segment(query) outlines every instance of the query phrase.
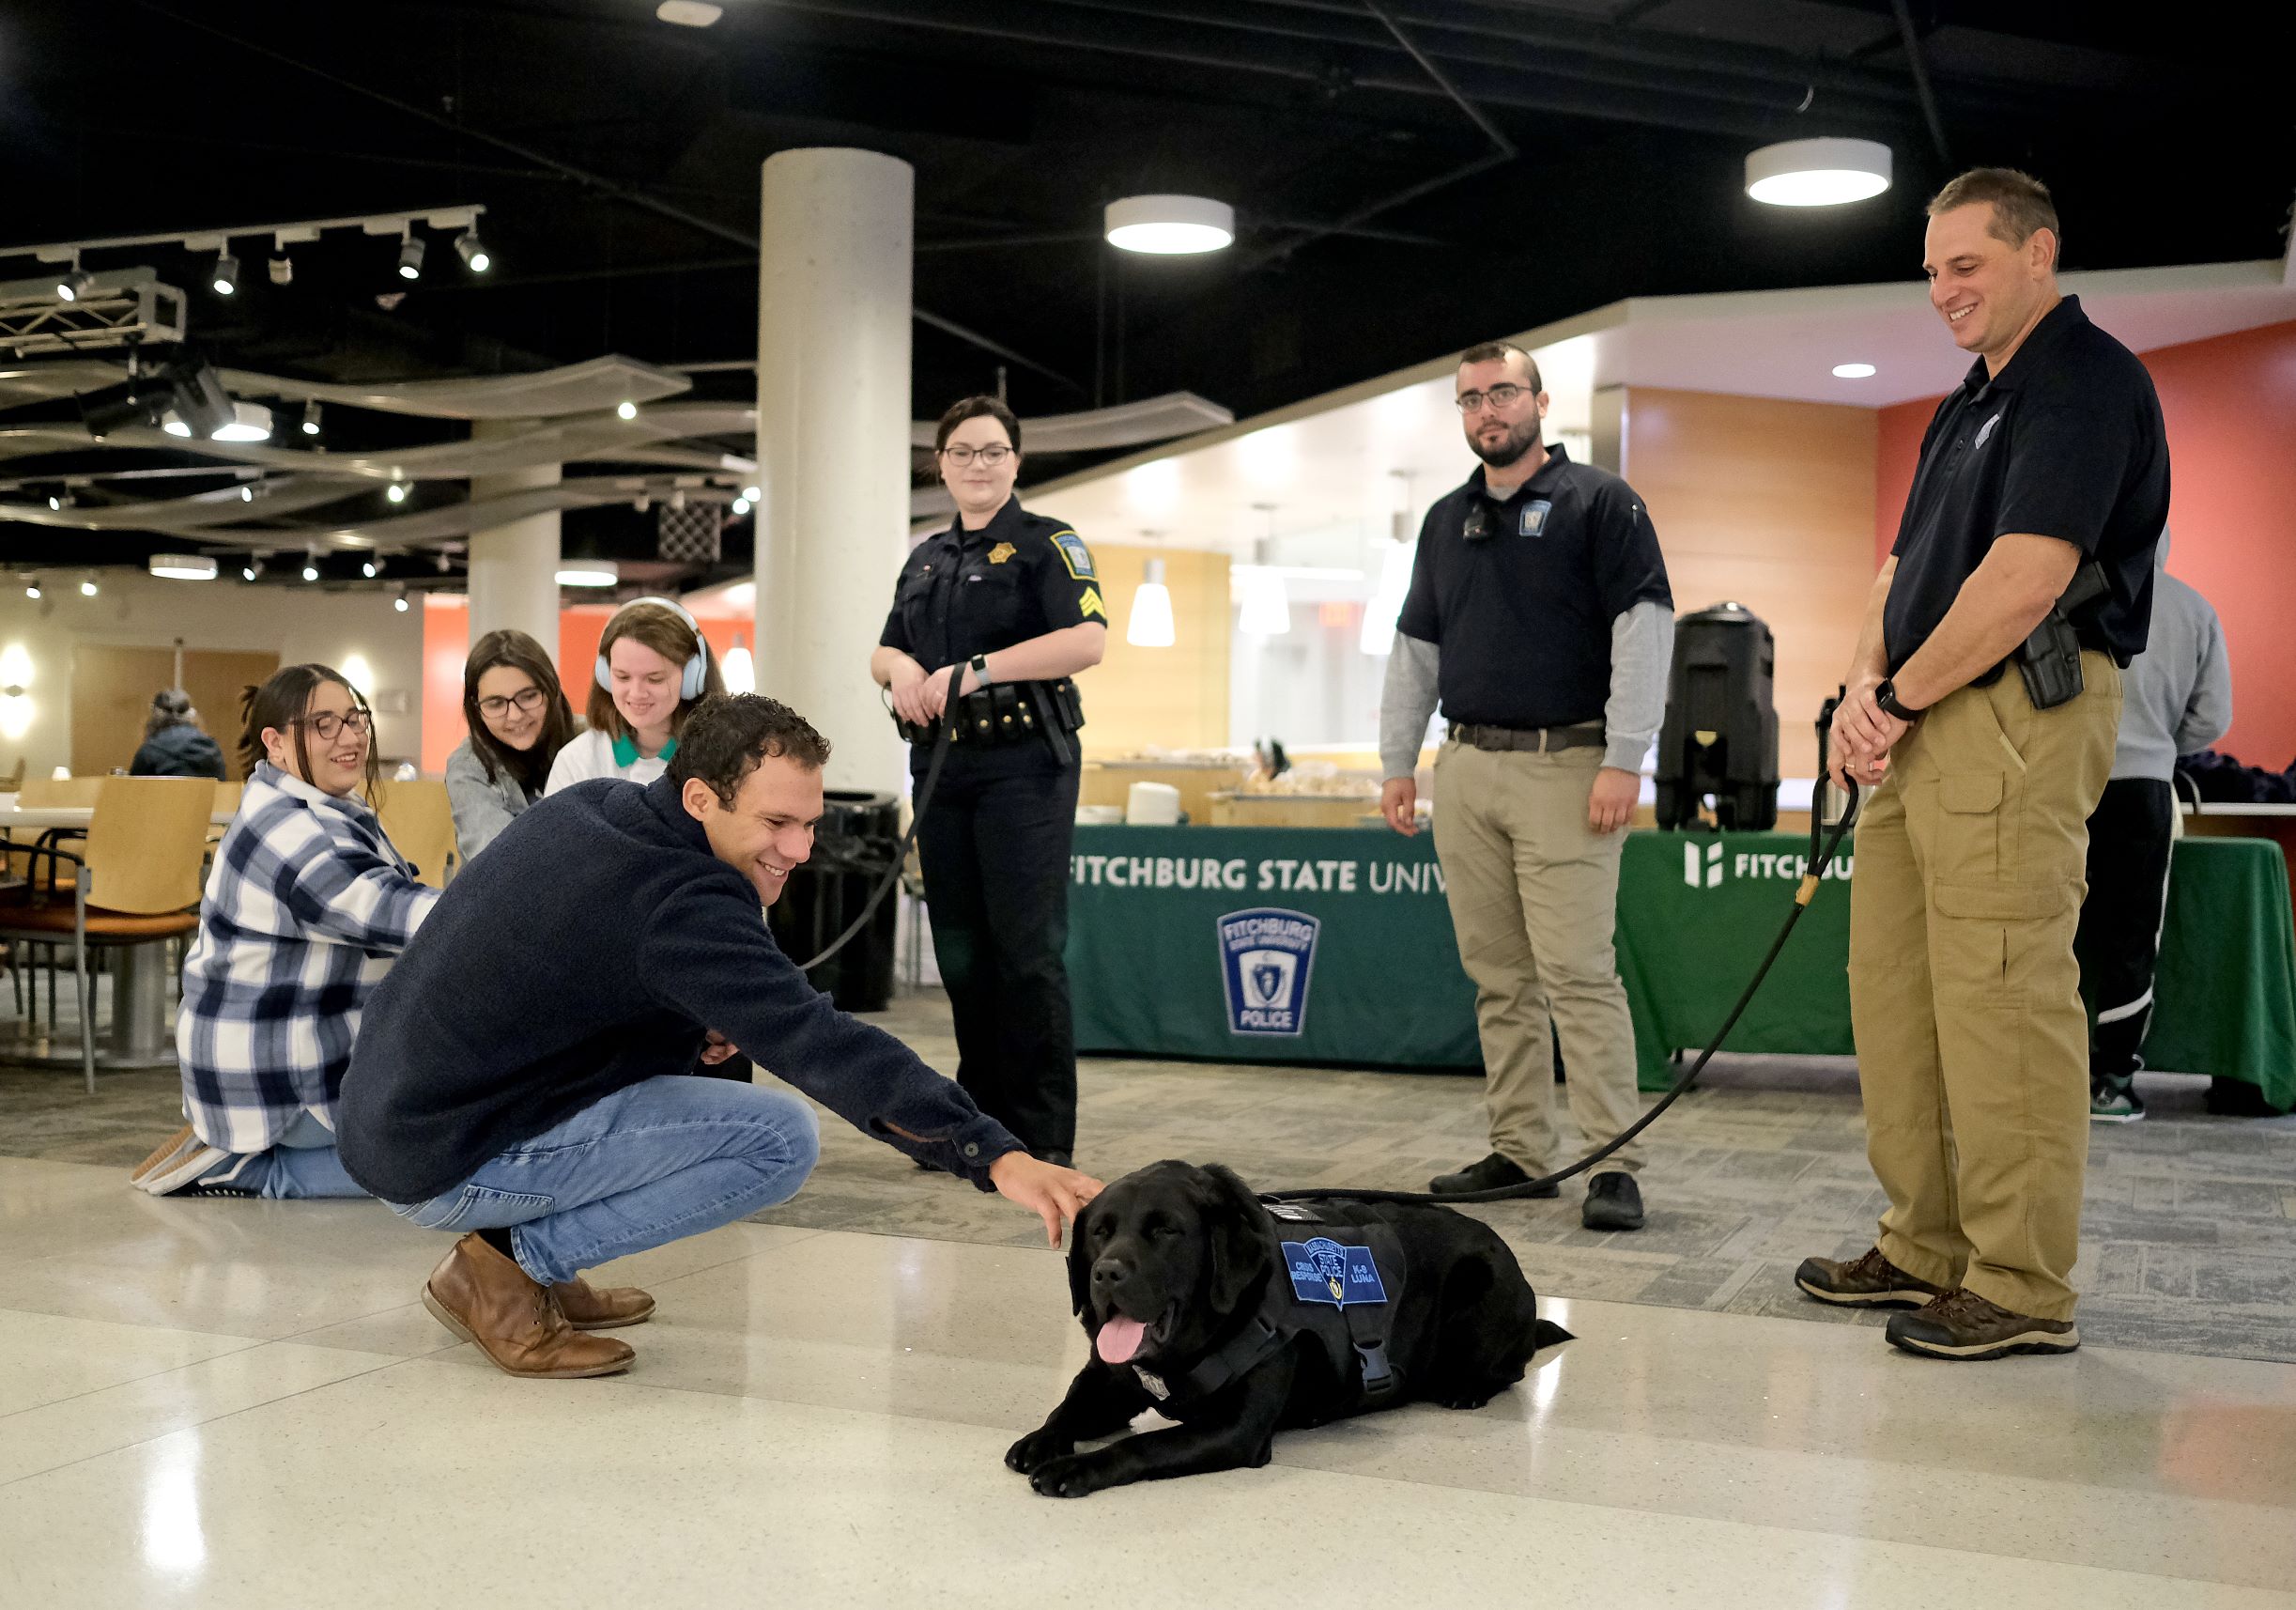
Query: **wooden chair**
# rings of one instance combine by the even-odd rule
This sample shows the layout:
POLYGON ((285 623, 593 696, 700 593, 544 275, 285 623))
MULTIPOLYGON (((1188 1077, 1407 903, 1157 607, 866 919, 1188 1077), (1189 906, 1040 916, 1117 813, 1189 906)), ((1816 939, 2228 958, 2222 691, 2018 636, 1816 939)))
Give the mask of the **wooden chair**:
POLYGON ((455 855, 456 838, 450 800, 444 782, 418 780, 381 782, 372 801, 388 839, 415 868, 420 881, 434 888, 443 888, 451 875, 450 862, 455 855))
POLYGON ((58 778, 37 777, 24 779, 18 792, 19 805, 24 809, 42 808, 93 809, 96 805, 102 786, 110 779, 100 776, 58 778))
MULTIPOLYGON (((44 846, 25 853, 51 863, 57 873, 0 902, 0 938, 52 945, 69 942, 73 947, 83 1068, 88 1091, 93 1094, 95 1032, 88 973, 89 952, 163 944, 194 929, 208 818, 214 808, 212 784, 201 779, 100 778, 86 840, 74 851, 44 846)), ((115 1014, 125 1009, 126 970, 115 968, 115 1014)))

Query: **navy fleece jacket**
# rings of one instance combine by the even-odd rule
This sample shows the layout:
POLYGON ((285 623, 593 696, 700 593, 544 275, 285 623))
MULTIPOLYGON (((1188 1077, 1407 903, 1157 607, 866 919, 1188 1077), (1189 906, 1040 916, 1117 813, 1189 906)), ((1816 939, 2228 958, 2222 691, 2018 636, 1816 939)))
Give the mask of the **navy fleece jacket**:
POLYGON ((839 1011, 774 943, 749 880, 716 857, 667 777, 648 785, 597 779, 537 801, 455 877, 365 1008, 337 1108, 340 1158, 355 1182, 387 1201, 417 1203, 462 1184, 489 1157, 545 1131, 612 1091, 652 1076, 691 1073, 707 1029, 720 1031, 759 1065, 903 1153, 989 1188, 989 1165, 1022 1143, 894 1037, 839 1011))

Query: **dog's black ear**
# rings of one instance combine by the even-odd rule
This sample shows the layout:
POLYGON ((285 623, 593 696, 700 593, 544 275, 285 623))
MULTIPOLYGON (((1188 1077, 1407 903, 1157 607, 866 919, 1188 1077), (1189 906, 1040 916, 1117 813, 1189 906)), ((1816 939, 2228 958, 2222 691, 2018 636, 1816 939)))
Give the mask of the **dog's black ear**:
POLYGON ((1210 1244, 1209 1303, 1214 1312, 1231 1314, 1266 1272, 1269 1262, 1268 1215, 1253 1191, 1230 1169, 1211 1164, 1201 1170, 1213 1188, 1206 1215, 1210 1244))
POLYGON ((1071 1226, 1071 1243, 1067 1262, 1072 1313, 1082 1316, 1086 1308, 1093 1254, 1089 1251, 1086 1230, 1096 1207, 1088 1203, 1074 1218, 1071 1226))

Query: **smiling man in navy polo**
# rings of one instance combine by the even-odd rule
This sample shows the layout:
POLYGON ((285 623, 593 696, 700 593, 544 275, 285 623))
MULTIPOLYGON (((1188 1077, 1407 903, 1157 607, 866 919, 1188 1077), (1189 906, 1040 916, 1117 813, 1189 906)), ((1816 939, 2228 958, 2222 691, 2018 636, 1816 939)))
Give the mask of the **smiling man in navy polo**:
POLYGON ((1924 263, 1932 302, 1956 345, 1977 360, 1931 421, 1891 557, 1876 581, 1828 748, 1833 770, 1872 790, 1857 827, 1849 978, 1871 1161, 1890 1200, 1874 1247, 1855 1261, 1806 1260, 1795 1278, 1808 1295, 1835 1304, 1918 1308, 1889 1322, 1889 1342, 1934 1357, 1979 1359, 2076 1349, 2073 1288, 2089 1123, 2088 1038, 2073 951, 2088 828, 2113 763, 2124 666, 2147 645, 2157 540, 2168 516, 2169 459, 2159 401, 2142 364, 2057 289, 2058 222, 2045 187, 2020 172, 1978 168, 1953 180, 1930 203, 1924 263))

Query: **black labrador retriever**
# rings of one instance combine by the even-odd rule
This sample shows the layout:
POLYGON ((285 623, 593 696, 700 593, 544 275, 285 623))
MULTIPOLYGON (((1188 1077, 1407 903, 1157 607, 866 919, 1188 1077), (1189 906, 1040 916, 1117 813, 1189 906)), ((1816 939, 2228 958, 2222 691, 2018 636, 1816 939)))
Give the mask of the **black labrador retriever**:
POLYGON ((1010 1447, 1005 1461, 1044 1495, 1072 1497, 1139 1480, 1266 1464, 1274 1433, 1425 1399, 1457 1410, 1477 1408, 1519 1380, 1537 1347, 1570 1339, 1570 1333, 1537 1317, 1535 1294, 1505 1243, 1485 1224, 1443 1206, 1327 1201, 1264 1203, 1229 1169, 1164 1160, 1112 1183, 1076 1221, 1068 1263, 1071 1296, 1095 1353, 1043 1426, 1010 1447), (1116 1435, 1151 1406, 1181 1423, 1079 1453, 1077 1444, 1116 1435))

